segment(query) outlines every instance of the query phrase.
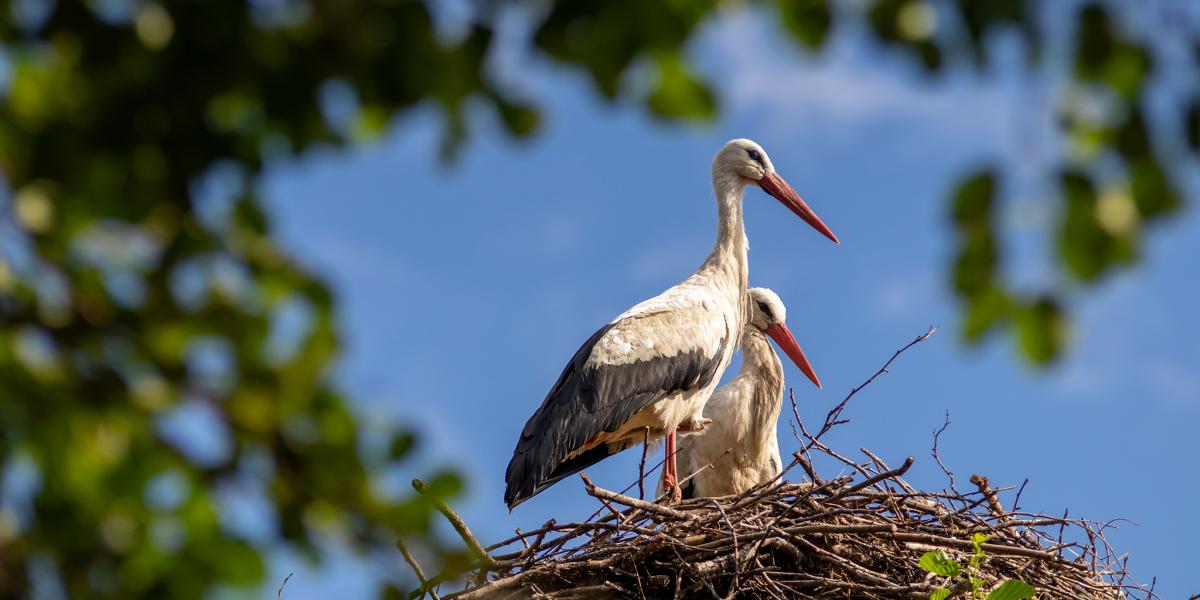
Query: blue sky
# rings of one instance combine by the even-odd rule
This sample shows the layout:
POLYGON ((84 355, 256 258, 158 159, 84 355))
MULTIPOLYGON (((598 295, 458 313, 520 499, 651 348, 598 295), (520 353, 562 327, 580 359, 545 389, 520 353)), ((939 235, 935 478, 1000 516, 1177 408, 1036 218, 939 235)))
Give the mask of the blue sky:
MULTIPOLYGON (((1053 81, 1018 83, 1004 64, 988 77, 959 75, 929 83, 900 61, 883 60, 847 38, 819 58, 805 57, 756 15, 734 11, 709 24, 693 50, 707 76, 719 82, 723 117, 704 127, 663 126, 631 105, 599 102, 585 78, 518 55, 501 58, 524 66, 515 82, 546 109, 543 131, 525 144, 506 140, 487 111, 474 113, 474 135, 455 166, 437 163, 438 119, 430 109, 407 114, 380 143, 349 152, 326 152, 272 168, 264 183, 279 234, 294 253, 330 281, 337 292, 346 345, 339 377, 363 414, 410 424, 421 432, 421 451, 405 477, 453 466, 466 474, 470 489, 456 504, 480 536, 490 541, 547 520, 587 516, 595 507, 576 480, 565 481, 508 514, 502 502, 503 473, 519 431, 572 353, 600 324, 690 274, 712 245, 716 218, 708 174, 712 156, 726 139, 748 136, 762 143, 782 173, 843 241, 835 247, 757 189, 746 194, 752 284, 774 288, 788 305, 789 323, 826 386, 815 391, 789 366, 803 418, 813 422, 930 323, 944 326, 935 337, 901 357, 890 372, 853 400, 846 414, 853 422, 829 434, 830 444, 848 453, 865 446, 895 465, 915 455, 909 482, 925 488, 944 488, 945 479, 929 456, 932 434, 948 409, 953 423, 942 439, 944 459, 963 478, 980 471, 999 485, 1030 481, 1021 501, 1027 510, 1131 521, 1110 537, 1144 583, 1156 576, 1166 599, 1200 591, 1190 555, 1200 527, 1183 499, 1200 493, 1193 462, 1200 405, 1200 295, 1193 258, 1200 254, 1200 223, 1193 209, 1149 234, 1141 264, 1070 300, 1074 347, 1059 367, 1041 373, 1024 364, 1005 335, 975 349, 959 343, 958 311, 944 277, 952 241, 943 198, 954 179, 983 160, 1005 161, 1027 176, 1053 157, 1053 81)), ((1025 186, 1004 205, 1005 238, 1016 246, 1008 269, 1021 286, 1056 285, 1043 233, 1055 227, 1055 205, 1025 186)), ((283 555, 274 565, 278 577, 298 569, 285 594, 293 600, 366 591, 379 572, 404 569, 402 563, 364 564, 342 558, 317 572, 283 555)), ((630 452, 587 470, 600 486, 622 488, 636 477, 636 453, 630 452)), ((779 423, 784 454, 796 449, 787 424, 779 423)))

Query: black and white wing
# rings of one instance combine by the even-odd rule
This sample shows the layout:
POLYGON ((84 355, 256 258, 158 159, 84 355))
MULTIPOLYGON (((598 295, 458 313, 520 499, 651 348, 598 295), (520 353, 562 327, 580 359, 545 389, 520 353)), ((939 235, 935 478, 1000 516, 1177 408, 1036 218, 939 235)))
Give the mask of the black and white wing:
POLYGON ((735 323, 729 323, 717 304, 698 294, 690 298, 654 299, 636 307, 596 332, 573 356, 535 414, 527 421, 506 472, 505 502, 510 509, 556 482, 579 471, 624 448, 613 448, 608 444, 594 442, 600 434, 617 432, 634 414, 653 403, 678 392, 703 388, 719 376, 726 361, 725 350, 735 323))

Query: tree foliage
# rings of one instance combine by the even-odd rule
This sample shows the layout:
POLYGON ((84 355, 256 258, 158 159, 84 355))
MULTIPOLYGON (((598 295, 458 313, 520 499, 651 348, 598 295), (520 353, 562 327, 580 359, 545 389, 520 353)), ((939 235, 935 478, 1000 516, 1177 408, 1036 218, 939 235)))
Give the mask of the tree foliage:
MULTIPOLYGON (((438 32, 434 0, 24 0, 0 3, 0 164, 5 186, 0 205, 0 454, 5 470, 0 518, 0 596, 24 593, 33 577, 60 581, 70 597, 198 597, 217 585, 255 582, 262 577, 265 542, 240 535, 221 518, 224 490, 248 481, 268 500, 270 537, 319 558, 319 536, 337 531, 363 552, 381 552, 398 535, 425 532, 430 506, 424 499, 381 494, 376 480, 412 446, 402 431, 380 444, 329 379, 339 343, 330 290, 277 246, 258 196, 255 178, 271 159, 372 138, 398 114, 424 103, 444 115, 447 154, 466 140, 465 104, 473 99, 493 108, 511 135, 528 136, 539 125, 538 108, 498 83, 490 65, 499 15, 511 9, 534 20, 528 47, 588 76, 604 98, 632 97, 664 120, 712 118, 719 98, 687 60, 687 43, 720 6, 714 1, 577 0, 546 3, 520 0, 478 2, 465 28, 438 32), (206 443, 188 442, 179 430, 200 430, 206 443), (633 72, 650 74, 647 85, 631 85, 633 72)), ((1044 170, 1046 194, 1060 205, 1052 260, 1069 286, 1019 290, 1006 271, 1002 209, 1012 165, 1001 159, 965 177, 949 199, 958 249, 948 268, 969 340, 1008 327, 1025 355, 1041 363, 1057 358, 1067 337, 1066 290, 1095 283, 1138 258, 1145 225, 1172 216, 1183 204, 1180 165, 1200 148, 1200 100, 1149 103, 1179 69, 1195 69, 1196 56, 1171 56, 1169 48, 1200 48, 1197 24, 1157 14, 1129 23, 1123 6, 1098 2, 1062 3, 1057 10, 1029 0, 867 0, 763 0, 753 3, 797 41, 797 52, 820 52, 834 36, 857 30, 881 52, 906 56, 930 77, 956 69, 985 71, 995 59, 995 38, 1016 35, 1024 52, 1026 77, 1061 77, 1060 156, 1044 170)), ((452 495, 459 483, 447 475, 434 487, 452 495)))
MULTIPOLYGON (((481 71, 490 33, 480 27, 452 45, 438 41, 423 3, 334 1, 270 6, 233 0, 84 3, 0 3, 0 35, 8 78, 0 105, 0 164, 8 185, 0 228, 0 454, 6 470, 4 511, 0 512, 0 596, 21 596, 32 580, 60 580, 69 597, 199 597, 216 585, 257 583, 263 577, 263 547, 276 539, 319 559, 321 535, 338 534, 364 553, 390 548, 397 536, 426 530, 428 501, 384 495, 376 481, 410 446, 404 433, 367 429, 329 379, 338 344, 330 290, 277 246, 257 195, 253 178, 273 155, 302 152, 318 143, 343 144, 377 132, 397 110, 434 98, 453 116, 467 93, 489 93, 481 71), (267 500, 269 539, 250 541, 223 519, 229 490, 247 487, 267 500), (351 94, 356 110, 340 121, 322 112, 322 97, 351 94)), ((444 475, 434 487, 444 495, 457 491, 455 478, 444 475)), ((496 106, 520 113, 495 93, 496 106)))

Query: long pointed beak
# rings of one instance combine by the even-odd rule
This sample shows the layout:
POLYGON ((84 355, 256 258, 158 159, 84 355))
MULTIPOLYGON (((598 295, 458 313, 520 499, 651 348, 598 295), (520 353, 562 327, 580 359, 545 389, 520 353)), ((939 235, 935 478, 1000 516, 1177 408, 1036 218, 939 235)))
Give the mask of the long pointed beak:
POLYGON ((784 179, 774 172, 768 172, 758 182, 759 186, 770 195, 774 197, 818 231, 836 244, 841 244, 836 236, 784 179))
POLYGON ((800 370, 820 389, 821 384, 815 372, 787 326, 781 322, 769 325, 766 332, 789 357, 800 370))

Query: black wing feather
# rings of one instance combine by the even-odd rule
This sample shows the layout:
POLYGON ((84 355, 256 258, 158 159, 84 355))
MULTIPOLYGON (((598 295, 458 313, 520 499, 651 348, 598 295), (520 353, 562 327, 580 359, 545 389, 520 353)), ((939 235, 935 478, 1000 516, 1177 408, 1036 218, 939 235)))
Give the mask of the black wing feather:
POLYGON ((568 363, 539 408, 526 423, 506 472, 505 502, 510 509, 557 482, 625 448, 610 448, 605 444, 568 459, 569 455, 598 433, 616 431, 641 409, 673 393, 701 387, 711 381, 718 369, 725 347, 724 338, 711 357, 698 350, 619 365, 586 366, 594 346, 614 324, 608 324, 591 336, 568 363))

